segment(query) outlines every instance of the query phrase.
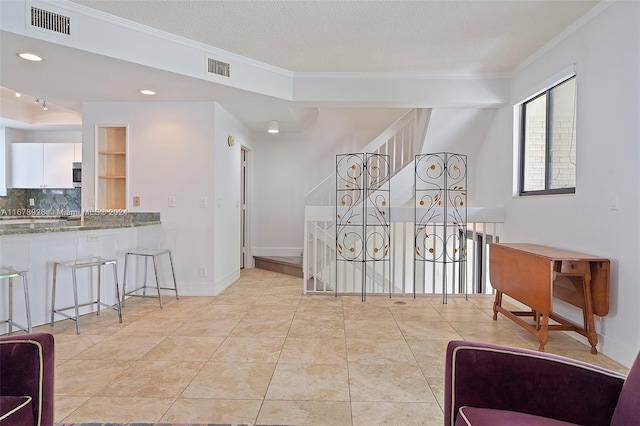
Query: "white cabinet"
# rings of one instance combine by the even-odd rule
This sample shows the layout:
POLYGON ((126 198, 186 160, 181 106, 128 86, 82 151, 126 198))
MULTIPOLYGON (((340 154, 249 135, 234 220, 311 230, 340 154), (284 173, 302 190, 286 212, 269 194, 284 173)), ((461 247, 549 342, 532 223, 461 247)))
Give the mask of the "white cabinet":
POLYGON ((49 143, 43 145, 43 186, 49 188, 73 188, 72 171, 72 166, 75 158, 74 149, 74 145, 69 143, 49 143))
POLYGON ((75 144, 71 143, 13 143, 11 147, 12 157, 12 172, 11 187, 24 189, 35 188, 47 188, 58 189, 73 188, 72 173, 72 164, 75 158, 75 144))
POLYGON ((74 162, 82 162, 82 143, 74 143, 74 162))
POLYGON ((43 183, 43 144, 39 143, 12 143, 11 148, 12 158, 11 163, 12 169, 11 188, 41 188, 43 183))

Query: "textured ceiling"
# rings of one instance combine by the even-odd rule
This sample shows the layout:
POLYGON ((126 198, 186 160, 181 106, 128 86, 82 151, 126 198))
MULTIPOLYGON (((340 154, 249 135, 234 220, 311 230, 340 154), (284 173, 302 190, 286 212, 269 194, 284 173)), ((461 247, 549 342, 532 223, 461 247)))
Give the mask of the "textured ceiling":
POLYGON ((598 1, 467 0, 399 1, 286 1, 274 0, 250 1, 228 0, 72 0, 76 3, 288 70, 299 72, 424 72, 448 74, 503 73, 510 71, 596 5, 598 1))

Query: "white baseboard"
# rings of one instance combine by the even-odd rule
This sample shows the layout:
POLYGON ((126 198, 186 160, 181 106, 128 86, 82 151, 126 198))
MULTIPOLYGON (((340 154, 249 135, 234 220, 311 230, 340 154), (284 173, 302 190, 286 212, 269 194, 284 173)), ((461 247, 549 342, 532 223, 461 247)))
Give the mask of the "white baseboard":
POLYGON ((302 247, 253 247, 253 256, 301 256, 303 251, 302 247))
POLYGON ((220 293, 235 282, 240 278, 240 269, 233 271, 220 279, 217 280, 215 284, 215 291, 216 295, 220 293))

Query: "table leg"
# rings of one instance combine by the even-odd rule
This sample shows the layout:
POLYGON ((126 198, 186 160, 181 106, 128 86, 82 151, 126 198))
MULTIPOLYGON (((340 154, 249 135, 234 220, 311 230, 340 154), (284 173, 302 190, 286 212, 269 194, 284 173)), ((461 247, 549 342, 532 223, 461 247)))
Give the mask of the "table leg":
POLYGON ((585 297, 583 316, 584 314, 585 329, 588 340, 591 346, 591 354, 597 354, 597 349, 598 337, 595 329, 595 325, 593 309, 593 302, 591 288, 591 281, 590 264, 583 279, 584 299, 585 297))
POLYGON ((498 311, 497 307, 501 307, 502 297, 502 292, 498 291, 496 291, 495 299, 493 309, 494 314, 493 315, 493 320, 497 320, 497 317, 498 311))
POLYGON ((539 345, 539 351, 543 352, 545 351, 544 347, 548 341, 549 320, 549 316, 542 314, 541 317, 542 321, 541 322, 540 329, 538 333, 539 345))

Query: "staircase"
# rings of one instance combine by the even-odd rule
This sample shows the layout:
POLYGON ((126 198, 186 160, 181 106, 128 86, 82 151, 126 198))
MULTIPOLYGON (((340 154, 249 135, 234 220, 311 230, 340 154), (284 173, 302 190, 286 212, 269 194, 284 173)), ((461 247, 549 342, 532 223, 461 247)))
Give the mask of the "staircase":
POLYGON ((300 278, 303 278, 303 271, 302 267, 303 261, 302 257, 296 256, 254 256, 255 267, 261 269, 280 273, 300 278))
MULTIPOLYGON (((381 265, 374 266, 355 264, 342 267, 335 262, 335 232, 336 176, 335 171, 305 196, 305 246, 303 271, 307 272, 305 291, 309 288, 309 280, 313 281, 312 288, 327 291, 335 290, 335 277, 337 272, 341 275, 346 274, 349 282, 361 281, 363 277, 384 277, 380 280, 375 279, 370 282, 374 292, 391 292, 392 285, 386 277, 389 271, 382 273, 385 267, 381 265), (307 227, 313 223, 313 230, 307 227)), ((415 155, 422 152, 425 138, 431 114, 431 109, 412 109, 390 126, 359 152, 363 153, 389 155, 390 183, 393 194, 390 205, 402 205, 413 197, 413 167, 415 155)), ((337 289, 341 294, 355 292, 355 287, 347 286, 337 289)))
MULTIPOLYGON (((414 207, 407 207, 414 196, 415 155, 425 153, 425 139, 432 122, 439 129, 430 130, 429 149, 439 148, 451 133, 441 131, 450 121, 457 131, 469 129, 452 119, 467 111, 447 111, 441 114, 432 114, 432 109, 413 109, 403 116, 359 152, 371 154, 387 154, 390 158, 390 204, 389 209, 391 244, 390 260, 372 263, 336 261, 336 176, 335 171, 305 196, 305 226, 303 262, 303 292, 308 293, 367 294, 428 294, 483 293, 492 291, 488 281, 488 257, 489 243, 498 241, 502 235, 503 208, 467 208, 467 256, 463 264, 442 264, 426 263, 418 267, 414 262, 415 239, 414 207), (441 144, 431 144, 436 141, 441 144)), ((456 133, 462 141, 482 140, 491 121, 492 112, 471 113, 470 128, 476 130, 474 135, 456 133)))
MULTIPOLYGON (((390 155, 390 170, 392 189, 394 184, 394 177, 406 169, 411 169, 416 154, 421 153, 423 148, 425 137, 431 115, 431 109, 412 109, 392 124, 383 132, 359 152, 364 153, 390 155)), ((335 170, 304 197, 305 207, 312 206, 335 206, 335 170)), ((409 187, 410 191, 403 191, 408 198, 402 202, 396 199, 394 201, 402 204, 411 198, 413 191, 409 187)), ((413 185, 413 171, 409 175, 413 185)))

